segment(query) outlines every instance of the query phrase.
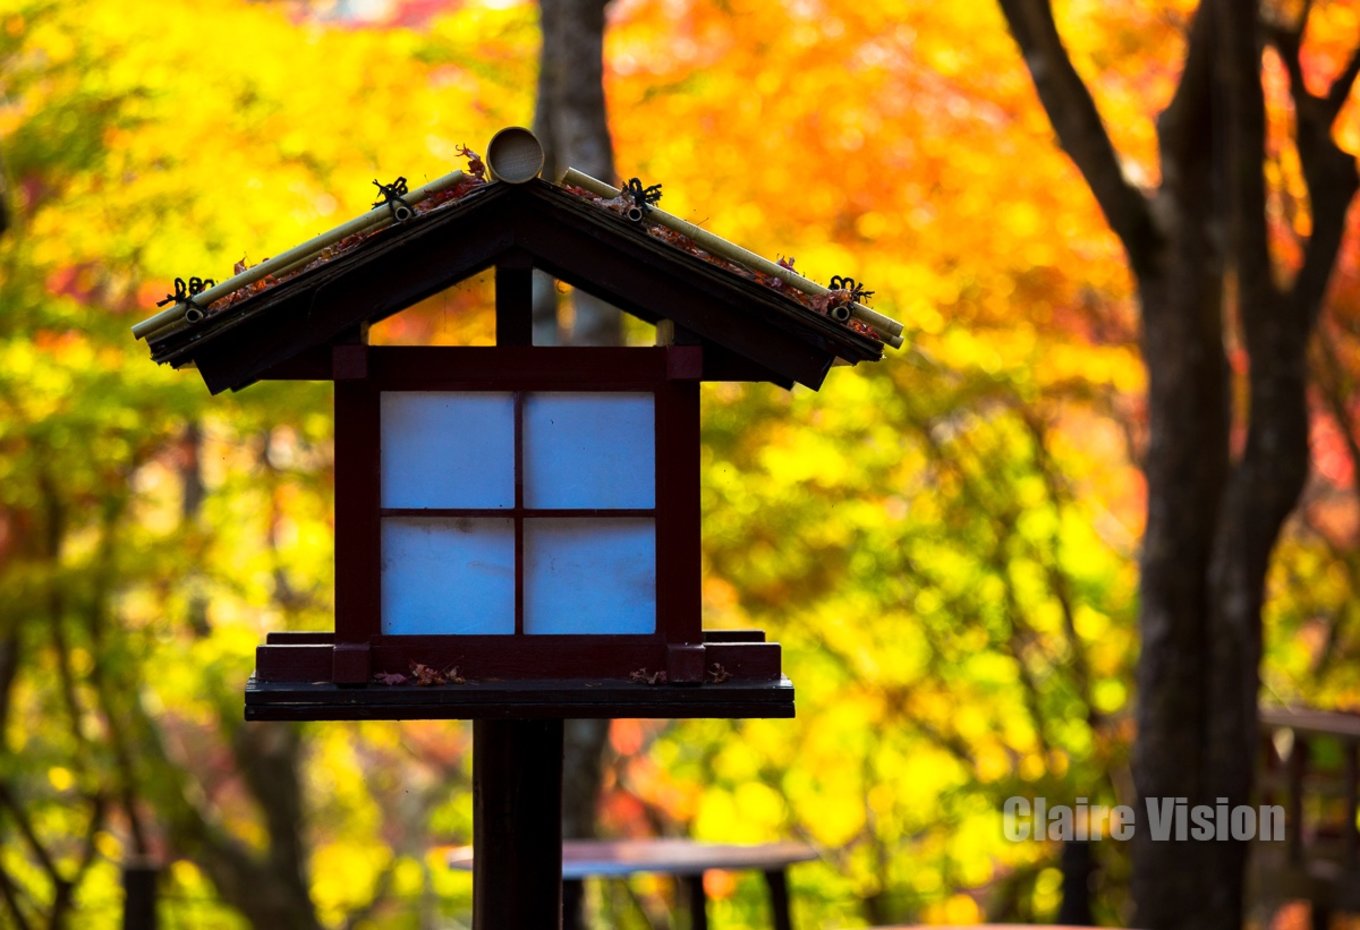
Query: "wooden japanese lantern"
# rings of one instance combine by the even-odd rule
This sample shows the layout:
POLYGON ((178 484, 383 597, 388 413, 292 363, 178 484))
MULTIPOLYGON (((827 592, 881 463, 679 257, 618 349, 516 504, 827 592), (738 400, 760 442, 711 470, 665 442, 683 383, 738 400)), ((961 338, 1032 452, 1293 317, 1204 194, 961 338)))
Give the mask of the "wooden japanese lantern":
POLYGON ((863 307, 854 283, 832 292, 661 212, 639 181, 623 191, 571 172, 563 186, 538 178, 543 153, 526 129, 500 132, 488 150, 491 179, 457 172, 412 194, 402 182, 379 186, 385 198, 344 236, 324 236, 293 250, 265 276, 254 269, 220 284, 180 288, 174 306, 137 327, 157 362, 195 367, 214 394, 268 379, 317 379, 335 382, 336 618, 334 633, 269 633, 246 691, 246 715, 252 719, 792 716, 794 689, 782 673, 779 647, 757 631, 704 631, 701 614, 699 384, 706 380, 761 381, 818 388, 833 364, 879 360, 886 344, 900 344, 901 326, 863 307), (368 345, 368 326, 489 267, 495 267, 496 345, 407 347, 368 345), (658 326, 660 345, 587 349, 531 345, 531 275, 536 268, 658 326))

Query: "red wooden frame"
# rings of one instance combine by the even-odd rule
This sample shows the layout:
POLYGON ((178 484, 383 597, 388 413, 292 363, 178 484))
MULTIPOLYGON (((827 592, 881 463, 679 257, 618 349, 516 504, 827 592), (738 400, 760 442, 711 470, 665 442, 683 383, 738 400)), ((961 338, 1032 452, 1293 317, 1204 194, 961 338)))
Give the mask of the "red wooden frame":
MULTIPOLYGON (((635 671, 666 672, 672 680, 698 682, 704 675, 702 648, 699 471, 699 375, 702 351, 690 345, 646 348, 422 347, 345 346, 345 368, 364 377, 336 381, 336 615, 334 679, 359 684, 378 671, 406 672, 411 662, 429 663, 438 641, 449 640, 438 653, 457 652, 462 675, 475 676, 487 673, 533 678, 624 677, 635 671), (525 508, 517 473, 515 507, 494 513, 516 521, 516 632, 512 635, 409 636, 383 634, 381 614, 381 521, 384 516, 481 513, 470 509, 383 509, 379 498, 381 433, 380 395, 388 391, 503 391, 516 394, 516 445, 523 395, 532 392, 567 390, 575 392, 645 392, 655 396, 655 508, 603 511, 611 516, 654 516, 656 539, 656 628, 653 634, 526 635, 522 631, 522 530, 525 517, 556 514, 525 508)), ((522 457, 516 448, 516 471, 522 457)), ((580 510, 563 514, 590 515, 580 510)))
MULTIPOLYGON (((782 675, 780 647, 756 631, 702 631, 700 509, 700 381, 718 379, 780 380, 766 369, 663 318, 657 347, 535 347, 531 344, 530 307, 534 255, 513 246, 496 258, 496 347, 376 347, 368 345, 365 323, 324 344, 252 369, 254 377, 328 379, 335 382, 336 554, 336 624, 334 633, 271 633, 257 651, 256 673, 247 689, 247 719, 358 719, 542 717, 712 717, 793 716, 793 688, 782 675), (521 400, 516 401, 516 496, 514 509, 494 512, 516 521, 516 633, 507 635, 387 635, 381 631, 381 533, 383 516, 477 514, 475 510, 381 508, 381 394, 399 391, 547 392, 645 392, 655 396, 655 507, 642 510, 608 510, 613 516, 648 515, 656 520, 656 631, 641 635, 529 635, 522 632, 523 506, 521 483, 521 400), (362 687, 380 673, 408 675, 416 662, 443 671, 458 669, 458 683, 435 688, 362 687), (703 688, 654 687, 662 683, 703 688)), ((534 511, 534 515, 590 515, 590 511, 534 511)))

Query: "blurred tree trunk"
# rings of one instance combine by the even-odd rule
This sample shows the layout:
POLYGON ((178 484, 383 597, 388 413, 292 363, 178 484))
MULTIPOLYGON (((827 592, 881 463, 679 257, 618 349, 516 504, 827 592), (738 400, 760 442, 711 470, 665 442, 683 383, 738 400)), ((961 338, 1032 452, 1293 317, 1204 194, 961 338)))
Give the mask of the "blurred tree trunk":
POLYGON ((1058 34, 1049 0, 999 0, 1062 147, 1080 170, 1125 249, 1136 280, 1142 319, 1142 351, 1148 374, 1147 520, 1141 561, 1138 696, 1134 775, 1140 797, 1133 872, 1134 924, 1151 930, 1241 927, 1245 843, 1151 842, 1146 799, 1185 797, 1193 804, 1251 802, 1256 751, 1262 602, 1270 554, 1306 480, 1309 463, 1306 350, 1342 240, 1347 209, 1358 186, 1355 159, 1335 146, 1330 130, 1360 68, 1354 58, 1324 97, 1312 95, 1303 82, 1298 52, 1309 5, 1297 22, 1266 26, 1253 2, 1204 0, 1193 22, 1179 88, 1158 123, 1163 182, 1157 190, 1139 191, 1125 177, 1089 91, 1075 71, 1058 34), (1275 44, 1288 68, 1296 116, 1296 138, 1314 221, 1301 264, 1287 285, 1276 284, 1267 242, 1265 115, 1260 56, 1267 39, 1275 44), (1248 403, 1236 411, 1224 343, 1238 340, 1249 358, 1248 403), (1231 438, 1234 424, 1245 428, 1246 444, 1235 452, 1231 438))
MULTIPOLYGON (((542 42, 534 128, 546 151, 545 176, 555 179, 569 166, 612 183, 615 171, 603 89, 603 43, 607 0, 540 0, 542 42)), ((563 835, 567 838, 588 838, 596 836, 596 813, 603 779, 609 720, 567 720, 564 732, 563 835)), ((574 292, 572 325, 569 330, 560 325, 557 291, 552 277, 540 272, 535 275, 534 308, 534 339, 536 344, 617 345, 622 343, 621 318, 619 310, 580 290, 574 292)))
MULTIPOLYGON (((570 166, 613 184, 616 177, 603 88, 603 44, 606 0, 540 0, 542 42, 534 130, 546 150, 545 176, 555 179, 570 166)), ((621 341, 621 318, 617 309, 590 295, 575 291, 573 323, 568 333, 559 324, 556 292, 550 277, 539 273, 535 283, 535 342, 544 345, 566 341, 576 345, 618 345, 621 341)))

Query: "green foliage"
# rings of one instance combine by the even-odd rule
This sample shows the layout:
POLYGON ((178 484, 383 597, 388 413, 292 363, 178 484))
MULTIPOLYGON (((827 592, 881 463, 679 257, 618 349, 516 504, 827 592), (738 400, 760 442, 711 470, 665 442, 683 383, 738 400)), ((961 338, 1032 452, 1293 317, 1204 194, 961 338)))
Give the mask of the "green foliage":
MULTIPOLYGON (((864 917, 903 921, 936 912, 946 890, 972 889, 981 905, 1014 914, 1029 902, 1000 902, 1006 891, 997 871, 1033 879, 1046 854, 1042 848, 1016 849, 1001 838, 995 813, 1008 795, 1114 798, 1110 774, 1124 765, 1126 688, 1132 661, 1132 570, 1119 540, 1101 539, 1091 498, 1078 496, 1068 475, 1082 470, 1055 447, 1061 403, 1026 397, 1025 375, 930 362, 929 339, 916 333, 916 353, 862 377, 833 376, 821 393, 782 397, 767 389, 709 391, 706 534, 714 588, 740 592, 740 602, 709 611, 726 625, 753 623, 777 635, 799 690, 799 718, 793 725, 747 722, 708 765, 711 780, 695 822, 700 833, 730 834, 735 819, 752 838, 802 834, 826 849, 838 884, 866 902, 864 917), (772 796, 750 796, 751 783, 775 786, 772 796)), ((843 902, 831 898, 811 923, 830 926, 843 902)), ((666 738, 704 744, 687 723, 666 738)), ((1038 916, 1053 902, 1036 901, 1038 916)))
MULTIPOLYGON (((998 809, 1011 794, 1126 802, 1136 556, 1143 500, 1134 461, 1142 439, 1127 275, 1098 214, 1048 140, 998 16, 987 5, 664 3, 615 4, 608 79, 621 167, 666 183, 667 206, 769 255, 794 253, 815 276, 852 272, 876 287, 876 306, 909 321, 909 349, 870 370, 835 370, 821 393, 716 385, 704 393, 705 610, 709 626, 767 628, 799 690, 797 721, 616 722, 602 820, 619 835, 658 829, 729 842, 806 837, 825 857, 792 873, 800 922, 817 928, 914 919, 1049 918, 1056 904, 1055 847, 1003 842, 998 809)), ((240 691, 265 629, 331 626, 331 426, 325 386, 273 384, 210 400, 192 375, 154 368, 127 332, 181 274, 225 277, 239 258, 257 261, 367 208, 373 177, 435 177, 502 125, 529 121, 537 35, 532 5, 456 4, 421 30, 340 25, 293 4, 0 0, 0 148, 15 224, 0 240, 0 832, 0 873, 22 919, 41 926, 70 881, 77 926, 108 926, 119 904, 118 865, 141 852, 166 861, 167 926, 244 928, 263 898, 293 899, 327 926, 413 927, 467 920, 471 883, 443 867, 438 846, 470 840, 470 731, 455 724, 245 727, 240 691)), ((1280 694, 1354 702, 1353 590, 1350 522, 1352 471, 1320 476, 1309 521, 1285 543, 1272 608, 1271 684, 1280 694)), ((1146 71, 1103 85, 1131 152, 1147 146, 1140 81, 1165 86, 1174 24, 1135 9, 1117 22, 1096 18, 1077 40, 1080 67, 1099 70, 1111 38, 1146 71)), ((713 878, 716 924, 752 928, 766 920, 757 878, 713 878)), ((592 904, 620 928, 674 903, 669 887, 597 890, 592 904)), ((464 311, 487 291, 475 284, 411 330, 481 339, 487 320, 464 311)), ((1351 397, 1353 353, 1341 342, 1328 396, 1351 397)), ((1117 908, 1124 863, 1106 846, 1107 910, 1117 908)), ((1338 414, 1333 444, 1345 461, 1350 423, 1338 414)), ((1346 267, 1340 289, 1351 305, 1355 268, 1346 267)))
MULTIPOLYGON (((63 881, 77 883, 77 911, 99 925, 118 907, 118 864, 141 853, 176 860, 164 884, 170 926, 238 926, 223 910, 222 897, 239 909, 270 889, 246 887, 249 876, 285 872, 288 833, 305 832, 310 893, 323 920, 334 924, 382 895, 417 899, 431 880, 446 886, 444 870, 426 854, 431 815, 449 837, 468 836, 468 817, 447 796, 467 781, 465 747, 450 753, 446 734, 417 753, 394 727, 351 745, 350 733, 332 727, 277 745, 241 724, 241 690, 264 628, 323 628, 330 624, 331 557, 329 388, 265 385, 228 402, 212 402, 192 378, 150 365, 127 331, 181 273, 225 277, 241 255, 286 246, 367 207, 371 176, 443 174, 458 142, 478 140, 529 112, 527 92, 510 93, 505 61, 530 43, 534 19, 527 10, 469 13, 485 36, 472 44, 454 20, 426 36, 308 23, 279 7, 223 2, 190 6, 20 2, 0 7, 0 64, 5 75, 0 141, 17 223, 0 243, 0 570, 0 646, 20 671, 5 687, 0 782, 15 802, 0 814, 0 865, 15 903, 3 921, 46 921, 63 881), (303 759, 309 820, 276 822, 288 793, 251 775, 303 759), (432 67, 473 97, 496 97, 506 109, 451 108, 432 67)), ((453 890, 443 906, 467 908, 467 890, 453 890)))

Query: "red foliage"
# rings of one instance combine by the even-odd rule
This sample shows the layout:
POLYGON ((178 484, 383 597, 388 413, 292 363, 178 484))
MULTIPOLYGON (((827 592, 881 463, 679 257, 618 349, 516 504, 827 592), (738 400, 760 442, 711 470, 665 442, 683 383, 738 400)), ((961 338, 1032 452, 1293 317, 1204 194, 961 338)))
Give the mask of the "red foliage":
POLYGON ((465 145, 461 144, 457 146, 457 152, 467 160, 467 166, 468 173, 478 180, 486 181, 486 167, 479 154, 469 148, 465 145))

